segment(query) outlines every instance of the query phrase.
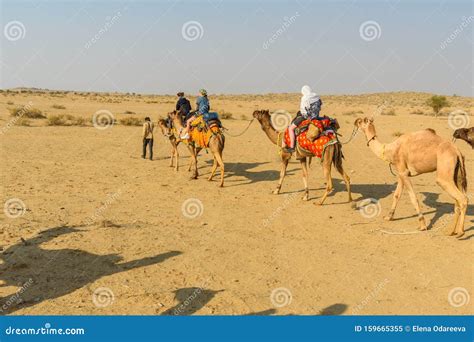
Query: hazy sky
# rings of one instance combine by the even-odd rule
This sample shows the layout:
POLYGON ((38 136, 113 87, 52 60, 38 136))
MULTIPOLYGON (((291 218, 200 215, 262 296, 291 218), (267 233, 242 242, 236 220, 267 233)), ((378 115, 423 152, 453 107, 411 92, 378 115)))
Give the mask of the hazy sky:
POLYGON ((232 1, 218 0, 184 1, 38 1, 1 0, 1 89, 21 86, 70 90, 110 91, 171 94, 179 90, 195 93, 200 88, 207 88, 210 93, 245 93, 298 92, 303 84, 308 84, 321 94, 386 92, 391 91, 416 91, 473 96, 473 2, 468 0, 318 1, 232 1))

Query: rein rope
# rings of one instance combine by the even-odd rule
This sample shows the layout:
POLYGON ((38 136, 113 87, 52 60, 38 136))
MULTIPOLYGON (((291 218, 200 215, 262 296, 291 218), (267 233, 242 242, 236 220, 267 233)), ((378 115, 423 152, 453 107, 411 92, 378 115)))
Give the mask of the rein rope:
MULTIPOLYGON (((357 135, 358 131, 359 130, 355 127, 354 127, 350 136, 348 140, 344 142, 340 142, 342 146, 343 145, 347 144, 352 141, 353 138, 357 135)), ((336 132, 336 136, 342 136, 341 134, 337 133, 336 132)))
POLYGON ((228 131, 228 129, 224 127, 223 126, 224 134, 225 134, 231 137, 238 137, 242 135, 249 129, 251 124, 252 124, 255 119, 254 117, 249 123, 245 129, 240 133, 236 135, 231 134, 225 131, 228 131))

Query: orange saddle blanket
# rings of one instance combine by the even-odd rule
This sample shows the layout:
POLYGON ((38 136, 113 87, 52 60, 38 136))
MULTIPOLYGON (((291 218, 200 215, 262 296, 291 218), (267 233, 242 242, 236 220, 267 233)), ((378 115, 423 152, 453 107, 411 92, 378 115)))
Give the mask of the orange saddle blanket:
POLYGON ((207 148, 209 145, 209 141, 212 135, 220 132, 220 127, 216 124, 210 124, 209 127, 206 125, 201 115, 193 121, 191 125, 191 129, 189 133, 190 139, 189 137, 188 142, 191 142, 195 144, 195 146, 202 148, 207 148))
MULTIPOLYGON (((330 125, 330 119, 324 119, 322 120, 312 120, 312 123, 317 126, 322 133, 318 138, 313 141, 310 140, 306 135, 308 131, 307 130, 300 134, 296 138, 296 143, 303 149, 311 153, 316 157, 321 158, 325 147, 329 144, 337 141, 335 135, 332 131, 324 132, 330 125)), ((286 146, 289 146, 290 142, 290 138, 289 134, 288 129, 286 129, 284 139, 286 146)), ((299 128, 309 124, 310 120, 309 119, 302 122, 298 127, 299 128)))

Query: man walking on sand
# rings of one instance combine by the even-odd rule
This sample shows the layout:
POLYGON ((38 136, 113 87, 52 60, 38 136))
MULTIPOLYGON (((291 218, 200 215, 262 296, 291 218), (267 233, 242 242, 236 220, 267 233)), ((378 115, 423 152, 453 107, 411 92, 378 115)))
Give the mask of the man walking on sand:
POLYGON ((153 134, 154 126, 149 117, 146 117, 143 126, 143 149, 142 158, 145 159, 146 157, 146 150, 148 144, 149 146, 149 155, 150 160, 153 160, 153 134))

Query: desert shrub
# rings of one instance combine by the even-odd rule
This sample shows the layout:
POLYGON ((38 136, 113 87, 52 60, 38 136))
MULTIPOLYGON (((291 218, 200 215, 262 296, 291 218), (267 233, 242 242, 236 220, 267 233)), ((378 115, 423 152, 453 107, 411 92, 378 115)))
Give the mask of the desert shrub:
POLYGON ((220 118, 225 120, 226 119, 233 119, 233 114, 229 112, 221 111, 223 112, 219 113, 220 118))
POLYGON ((47 124, 50 126, 64 126, 66 121, 64 117, 64 115, 49 115, 47 119, 47 124))
POLYGON ((31 120, 23 117, 22 117, 18 119, 15 124, 19 126, 29 126, 27 127, 31 126, 31 120))
POLYGON ((412 113, 409 114, 421 115, 425 115, 424 111, 420 109, 416 109, 410 112, 412 113))
POLYGON ((11 116, 18 117, 18 116, 27 118, 32 119, 42 119, 46 118, 45 114, 44 116, 41 110, 34 108, 30 108, 27 106, 23 106, 25 107, 18 107, 11 109, 10 108, 10 112, 11 116))
POLYGON ((88 120, 86 118, 82 117, 75 117, 74 124, 78 126, 86 126, 88 122, 88 120))
POLYGON ((135 112, 127 110, 127 111, 124 112, 124 114, 137 114, 135 112))
POLYGON ((399 131, 397 131, 393 133, 392 132, 392 136, 397 137, 401 137, 399 136, 403 135, 403 133, 399 131))
POLYGON ((66 115, 60 114, 62 115, 49 115, 47 119, 47 124, 50 126, 85 126, 87 122, 86 118, 80 117, 76 117, 72 115, 68 114, 66 115))
POLYGON ((62 105, 53 104, 51 107, 55 109, 66 109, 66 107, 62 105))
POLYGON ((10 105, 14 105, 14 102, 13 101, 9 101, 5 104, 10 105))
POLYGON ((343 112, 342 115, 349 116, 353 116, 359 114, 363 114, 365 113, 361 110, 355 110, 351 111, 343 112))
POLYGON ((435 114, 435 116, 437 116, 441 109, 449 106, 449 102, 447 100, 445 96, 435 95, 428 99, 426 103, 426 104, 432 108, 435 114))
POLYGON ((121 119, 120 118, 120 122, 122 125, 129 126, 140 126, 144 123, 143 122, 140 118, 134 117, 129 117, 121 119))
POLYGON ((386 111, 383 111, 381 114, 381 115, 394 116, 396 115, 396 113, 394 109, 390 109, 386 111))

